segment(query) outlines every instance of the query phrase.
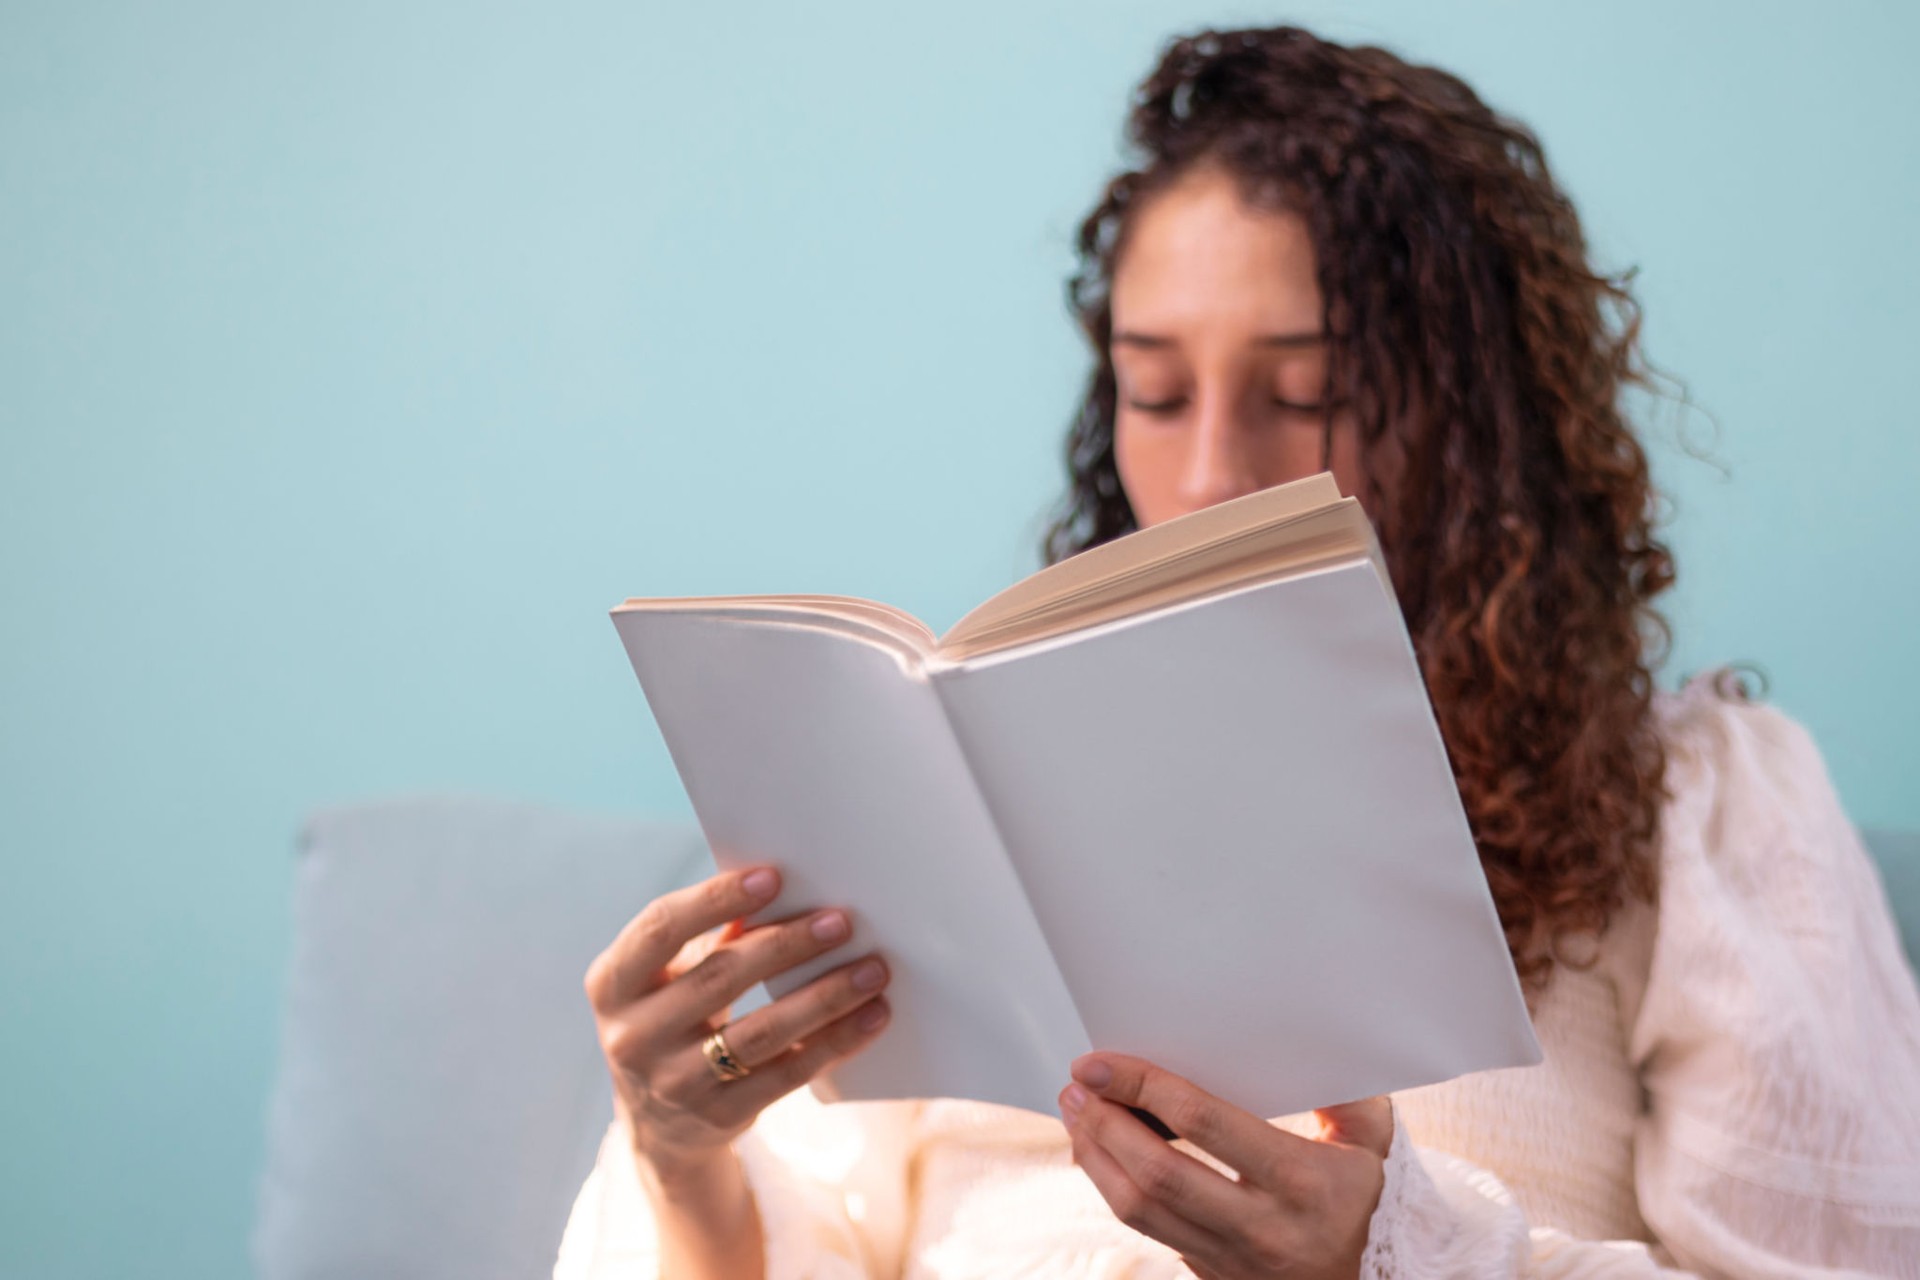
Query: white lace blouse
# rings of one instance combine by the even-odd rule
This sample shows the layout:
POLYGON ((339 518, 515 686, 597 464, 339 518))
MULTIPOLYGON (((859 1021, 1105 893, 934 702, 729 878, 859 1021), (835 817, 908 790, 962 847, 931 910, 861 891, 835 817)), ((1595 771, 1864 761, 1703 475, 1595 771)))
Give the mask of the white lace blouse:
MULTIPOLYGON (((1659 703, 1671 760, 1662 832, 1660 906, 1625 912, 1587 970, 1560 969, 1535 1011, 1543 1065, 1481 1074, 1394 1095, 1395 1136, 1362 1267, 1363 1280, 1491 1280, 1512 1277, 1920 1277, 1920 1002, 1876 872, 1836 799, 1820 756, 1801 726, 1772 708, 1724 701, 1700 683, 1659 703)), ((762 1217, 769 1280, 1138 1280, 1189 1275, 1171 1250, 1122 1226, 1072 1160, 1062 1123, 1036 1113, 952 1100, 822 1106, 803 1091, 771 1107, 737 1145, 762 1217)), ((649 1207, 616 1124, 578 1197, 559 1252, 555 1280, 650 1279, 658 1269, 649 1207)))

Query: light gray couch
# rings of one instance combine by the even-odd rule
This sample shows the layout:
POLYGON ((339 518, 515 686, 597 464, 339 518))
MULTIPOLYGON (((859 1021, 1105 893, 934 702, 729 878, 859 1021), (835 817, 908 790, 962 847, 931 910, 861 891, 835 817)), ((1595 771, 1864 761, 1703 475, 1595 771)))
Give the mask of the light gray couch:
MULTIPOLYGON (((489 800, 444 798, 399 801, 321 813, 306 826, 300 846, 293 955, 253 1252, 261 1280, 535 1280, 549 1275, 562 1224, 610 1117, 609 1089, 580 982, 588 961, 646 900, 711 872, 705 843, 694 824, 596 818, 489 800)), ((1869 833, 1912 956, 1920 955, 1920 834, 1869 833)))
POLYGON ((661 892, 711 873, 706 844, 693 824, 598 818, 491 800, 428 798, 333 810, 312 817, 302 833, 279 1072, 268 1115, 268 1149, 253 1243, 256 1274, 264 1280, 521 1280, 550 1275, 561 1227, 610 1117, 609 1084, 581 986, 587 964, 639 907, 661 892))

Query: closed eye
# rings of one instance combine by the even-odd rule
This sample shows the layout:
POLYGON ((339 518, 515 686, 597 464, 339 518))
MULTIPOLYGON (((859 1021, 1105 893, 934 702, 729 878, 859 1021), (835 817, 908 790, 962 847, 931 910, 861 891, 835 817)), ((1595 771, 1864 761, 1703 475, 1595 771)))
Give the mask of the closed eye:
MULTIPOLYGON (((1147 401, 1132 399, 1126 401, 1127 407, 1137 412, 1151 416, 1162 417, 1173 415, 1185 408, 1188 402, 1185 396, 1159 401, 1147 401)), ((1279 397, 1270 397, 1269 407, 1282 412, 1305 414, 1323 414, 1326 410, 1325 404, 1296 402, 1279 397)))
POLYGON ((1128 407, 1139 412, 1158 416, 1169 415, 1176 412, 1185 406, 1187 400, 1182 397, 1158 402, 1151 402, 1136 400, 1128 400, 1128 407))
MULTIPOLYGON (((1128 407, 1142 413, 1159 416, 1170 415, 1185 407, 1187 400, 1183 397, 1155 402, 1132 400, 1127 401, 1128 407)), ((1296 402, 1277 397, 1270 398, 1270 406, 1283 411, 1306 413, 1319 413, 1324 411, 1324 405, 1296 402)))

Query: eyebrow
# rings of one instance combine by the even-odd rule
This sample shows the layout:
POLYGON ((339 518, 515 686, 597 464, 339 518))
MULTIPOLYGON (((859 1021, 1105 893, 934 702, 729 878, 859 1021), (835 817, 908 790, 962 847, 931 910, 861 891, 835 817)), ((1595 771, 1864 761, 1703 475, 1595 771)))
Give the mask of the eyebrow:
MULTIPOLYGON (((1325 341, 1325 333, 1317 330, 1262 335, 1255 339, 1256 345, 1290 349, 1312 346, 1325 341)), ((1177 344, 1171 337, 1134 331, 1115 331, 1110 338, 1110 345, 1122 345, 1150 350, 1170 349, 1177 344)))

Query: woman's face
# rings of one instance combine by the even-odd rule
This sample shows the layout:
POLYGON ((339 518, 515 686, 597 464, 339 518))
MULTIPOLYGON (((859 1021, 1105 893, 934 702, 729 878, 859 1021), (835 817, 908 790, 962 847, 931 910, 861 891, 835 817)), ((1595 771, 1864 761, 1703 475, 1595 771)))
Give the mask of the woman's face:
MULTIPOLYGON (((1115 445, 1118 473, 1140 528, 1320 471, 1328 413, 1319 406, 1327 356, 1321 333, 1322 305, 1310 235, 1300 215, 1250 207, 1226 171, 1208 166, 1190 173, 1153 196, 1133 213, 1112 282, 1112 356, 1117 382, 1115 445)), ((1361 473, 1355 434, 1348 423, 1335 419, 1330 466, 1343 494, 1359 494, 1361 473)))

